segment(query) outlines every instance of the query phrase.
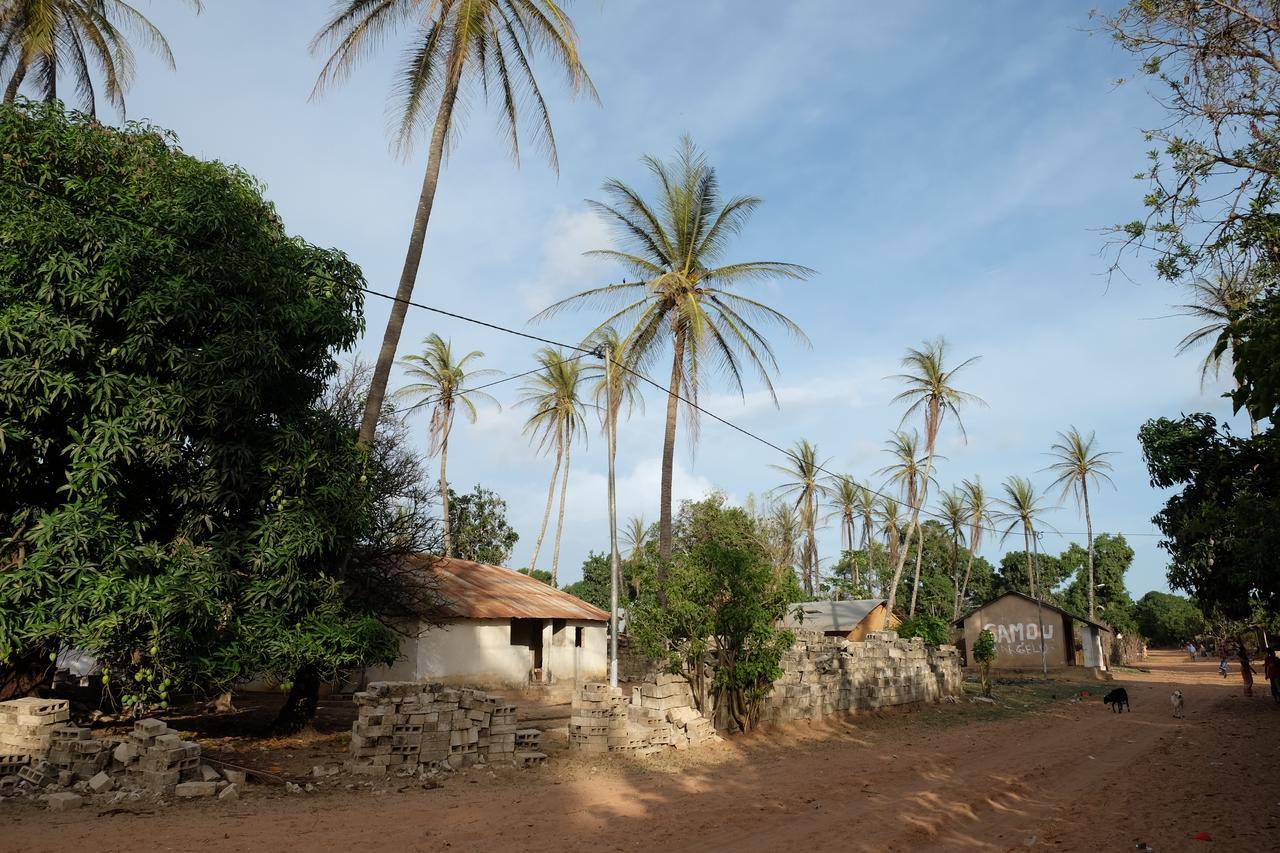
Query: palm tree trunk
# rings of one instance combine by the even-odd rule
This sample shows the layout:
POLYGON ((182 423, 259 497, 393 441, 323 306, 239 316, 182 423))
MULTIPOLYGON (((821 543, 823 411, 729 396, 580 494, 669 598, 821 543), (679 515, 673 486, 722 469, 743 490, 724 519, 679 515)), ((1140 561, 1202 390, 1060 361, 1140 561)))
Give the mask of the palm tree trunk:
POLYGON ((1088 582, 1089 586, 1088 593, 1089 619, 1096 620, 1095 597, 1095 589, 1096 585, 1094 559, 1094 548, 1090 514, 1087 491, 1087 484, 1081 479, 1082 496, 1087 532, 1088 574, 1088 582))
POLYGON ((814 495, 811 491, 809 498, 808 529, 808 558, 813 587, 812 594, 816 595, 820 589, 820 571, 819 567, 816 540, 816 501, 814 495))
POLYGON ((960 610, 967 592, 967 588, 971 577, 971 572, 975 557, 975 547, 969 548, 969 556, 967 562, 966 570, 963 582, 957 594, 955 608, 953 614, 953 619, 958 619, 960 615, 960 610))
MULTIPOLYGON (((895 569, 882 624, 882 630, 888 630, 892 612, 896 601, 897 588, 900 583, 910 542, 910 537, 913 531, 919 532, 919 517, 920 509, 927 499, 927 491, 933 462, 934 452, 933 443, 930 442, 927 453, 925 469, 921 487, 921 492, 912 507, 912 518, 908 529, 907 548, 902 550, 895 562, 895 569)), ((914 607, 915 590, 913 586, 913 609, 914 607)))
POLYGON ((557 572, 565 510, 570 464, 571 442, 568 423, 566 423, 564 429, 564 462, 560 495, 557 527, 553 551, 553 559, 551 571, 551 584, 553 588, 557 588, 557 572))
POLYGON ((1037 599, 1037 582, 1033 565, 1030 538, 1030 529, 1029 525, 1024 524, 1024 543, 1028 572, 1029 589, 1032 597, 1037 599))
POLYGON ((557 450, 556 461, 550 481, 548 494, 541 526, 531 559, 529 569, 531 574, 536 565, 537 558, 538 558, 548 523, 555 491, 556 480, 560 469, 563 456, 563 449, 557 442, 557 450))
POLYGON ((25 78, 28 68, 26 62, 19 62, 15 69, 5 90, 3 100, 7 104, 11 104, 15 102, 17 94, 25 78))
POLYGON ((672 552, 672 487, 674 456, 678 409, 678 395, 681 389, 683 377, 683 358, 685 339, 683 330, 677 329, 674 338, 674 351, 667 406, 662 463, 660 495, 659 544, 660 561, 657 567, 658 594, 661 603, 665 603, 666 562, 670 560, 672 552))
POLYGON ((951 562, 951 576, 953 583, 953 589, 958 592, 960 579, 958 575, 958 534, 953 530, 951 562))
POLYGON ((394 361, 409 302, 413 294, 441 169, 445 145, 459 88, 462 71, 460 45, 455 45, 431 139, 428 161, 404 263, 371 382, 359 434, 359 443, 366 448, 371 445, 381 412, 391 368, 394 361))
POLYGON ((454 556, 453 552, 450 525, 450 515, 449 492, 446 473, 448 440, 451 427, 451 423, 447 422, 441 442, 440 487, 442 506, 444 550, 446 558, 454 556))
POLYGON ((909 617, 913 617, 915 613, 917 600, 918 587, 919 587, 922 562, 923 544, 924 536, 922 527, 916 524, 917 536, 917 549, 913 584, 909 612, 909 617))

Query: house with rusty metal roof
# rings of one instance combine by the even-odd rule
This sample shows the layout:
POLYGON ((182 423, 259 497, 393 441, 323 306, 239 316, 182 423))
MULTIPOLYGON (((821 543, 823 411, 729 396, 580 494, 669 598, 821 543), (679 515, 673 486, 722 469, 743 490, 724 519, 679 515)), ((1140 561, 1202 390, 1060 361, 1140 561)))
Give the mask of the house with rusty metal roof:
POLYGON ((369 680, 427 680, 487 687, 516 687, 531 684, 571 684, 607 679, 607 612, 524 574, 506 568, 463 560, 425 556, 415 558, 421 569, 432 574, 441 600, 443 616, 439 625, 410 627, 401 643, 402 658, 388 668, 368 671, 369 680))

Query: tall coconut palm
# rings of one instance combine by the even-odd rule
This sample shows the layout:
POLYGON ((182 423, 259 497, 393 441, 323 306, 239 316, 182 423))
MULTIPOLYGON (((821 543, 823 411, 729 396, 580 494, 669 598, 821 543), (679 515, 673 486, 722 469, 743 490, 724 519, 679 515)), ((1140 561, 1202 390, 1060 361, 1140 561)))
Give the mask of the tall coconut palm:
POLYGON ((964 539, 967 523, 967 509, 964 494, 961 490, 953 488, 941 492, 938 508, 938 514, 942 519, 944 527, 951 539, 950 569, 953 587, 958 593, 961 583, 959 575, 959 546, 964 539))
POLYGON ((453 556, 450 522, 449 490, 446 471, 449 439, 455 414, 459 407, 470 424, 477 421, 476 401, 487 401, 501 408, 497 400, 484 391, 466 388, 466 383, 501 374, 497 369, 467 369, 470 363, 484 357, 484 352, 472 351, 456 359, 449 342, 433 332, 424 339, 422 353, 405 356, 401 362, 407 377, 414 381, 396 392, 396 396, 417 399, 420 405, 430 406, 430 455, 440 454, 440 471, 439 480, 441 497, 445 556, 453 556))
POLYGON ((965 513, 968 526, 968 555, 965 575, 958 591, 953 619, 959 618, 961 608, 966 597, 974 561, 981 544, 982 538, 988 527, 994 525, 993 508, 979 477, 972 480, 964 480, 961 487, 964 498, 965 513))
POLYGON ((1002 534, 1002 542, 1017 529, 1022 528, 1027 566, 1029 591, 1031 596, 1038 599, 1042 591, 1038 586, 1038 579, 1032 556, 1032 540, 1036 535, 1036 524, 1047 508, 1031 482, 1026 477, 1012 476, 1003 483, 1004 497, 996 499, 995 503, 1003 508, 993 513, 997 523, 1007 525, 1002 534))
MULTIPOLYGON (((838 475, 830 478, 828 489, 831 512, 826 518, 827 523, 835 518, 839 523, 842 551, 851 552, 856 548, 856 526, 859 516, 861 488, 853 478, 848 475, 838 475)), ((855 561, 853 568, 853 581, 856 586, 859 582, 858 569, 855 561)))
MULTIPOLYGON (((734 390, 744 391, 744 372, 753 371, 773 396, 770 374, 778 369, 772 345, 755 325, 763 321, 775 324, 805 344, 808 340, 796 324, 776 310, 739 292, 744 284, 809 278, 813 271, 803 266, 775 261, 722 262, 731 242, 763 200, 743 195, 723 201, 716 173, 687 136, 669 164, 649 155, 642 159, 658 183, 658 198, 651 204, 636 190, 613 178, 603 185, 610 203, 590 202, 619 232, 618 247, 589 253, 619 263, 629 280, 575 294, 550 306, 534 319, 548 318, 568 308, 601 307, 611 312, 600 325, 621 324, 625 329, 623 357, 628 367, 642 371, 667 352, 671 354, 660 491, 658 582, 661 587, 672 548, 672 484, 677 415, 680 398, 696 404, 706 369, 722 372, 734 390)), ((696 429, 697 409, 685 407, 690 426, 696 429)))
MULTIPOLYGON (((878 516, 884 538, 891 568, 898 563, 901 551, 901 534, 900 503, 889 496, 881 495, 878 505, 878 516)), ((882 583, 881 596, 887 599, 892 597, 892 591, 886 591, 882 583)))
POLYGON ((806 593, 814 596, 819 585, 819 571, 816 538, 818 502, 830 492, 822 479, 823 475, 822 469, 830 460, 818 462, 818 448, 807 440, 799 440, 787 454, 787 463, 783 465, 769 465, 772 469, 793 479, 772 490, 777 494, 794 499, 793 503, 800 515, 806 534, 806 540, 802 555, 802 577, 806 593))
MULTIPOLYGON (((133 79, 135 64, 130 38, 140 39, 171 68, 175 67, 173 54, 162 33, 138 10, 122 0, 6 0, 0 4, 0 73, 8 77, 4 91, 4 103, 13 103, 24 82, 33 81, 41 97, 50 102, 59 99, 59 84, 69 78, 87 114, 96 115, 95 71, 102 79, 102 90, 108 102, 123 112, 125 108, 124 96, 133 79)), ((188 0, 188 4, 200 12, 200 0, 188 0)))
MULTIPOLYGON (((1201 363, 1201 387, 1212 377, 1218 377, 1224 356, 1234 361, 1234 352, 1240 338, 1231 332, 1231 326, 1257 294, 1260 287, 1248 279, 1224 273, 1214 279, 1198 278, 1190 284, 1191 303, 1174 306, 1182 313, 1206 323, 1188 334, 1177 345, 1177 354, 1182 354, 1204 343, 1208 343, 1211 347, 1201 363)), ((1256 421, 1250 416, 1251 432, 1257 436, 1258 430, 1256 421)))
MULTIPOLYGON (((877 506, 876 501, 876 495, 866 484, 857 484, 857 498, 855 504, 857 514, 861 521, 862 527, 862 546, 867 555, 867 567, 866 588, 870 589, 871 580, 875 577, 874 555, 872 547, 873 538, 875 534, 877 506)), ((861 586, 862 580, 858 575, 858 568, 855 561, 854 568, 854 578, 855 584, 861 586)))
POLYGON ((549 112, 531 64, 535 54, 544 53, 566 76, 572 92, 596 94, 579 55, 577 34, 561 0, 340 0, 333 15, 311 42, 312 53, 332 50, 313 87, 313 98, 350 74, 356 62, 372 54, 396 31, 407 24, 416 30, 408 50, 404 53, 394 91, 397 148, 408 151, 419 131, 431 123, 427 163, 405 259, 379 353, 361 427, 360 440, 366 446, 373 436, 409 302, 412 298, 443 160, 456 124, 454 118, 472 92, 499 101, 499 128, 518 164, 521 148, 520 119, 531 113, 530 131, 536 143, 544 149, 553 168, 559 169, 549 112))
POLYGON ((797 544, 803 529, 803 524, 794 504, 790 502, 776 502, 771 507, 768 514, 770 533, 770 550, 779 579, 787 572, 793 571, 798 559, 797 544))
POLYGON ((621 534, 626 550, 626 557, 627 561, 633 561, 641 557, 645 546, 648 542, 649 528, 642 516, 632 516, 627 521, 621 534))
POLYGON ((583 367, 579 358, 567 358, 557 349, 544 347, 534 356, 542 369, 525 384, 520 404, 533 409, 523 429, 533 437, 542 453, 554 450, 556 457, 542 523, 529 566, 530 574, 534 570, 545 535, 556 487, 557 474, 563 469, 560 491, 559 515, 553 552, 551 574, 552 587, 556 584, 572 445, 575 436, 582 434, 585 442, 585 418, 586 406, 581 394, 583 367))
MULTIPOLYGON (((919 453, 920 438, 918 432, 897 431, 887 442, 887 451, 897 460, 892 464, 880 469, 876 473, 889 476, 889 483, 898 487, 908 509, 915 507, 922 498, 922 480, 926 461, 919 453)), ((916 535, 917 571, 915 586, 918 586, 918 575, 922 561, 923 535, 916 535)), ((909 553, 911 547, 913 530, 908 528, 904 554, 909 553)), ((914 614, 916 592, 913 585, 910 615, 914 614)))
POLYGON ((1058 460, 1046 469, 1055 472, 1058 476, 1049 488, 1062 487, 1061 500, 1065 500, 1068 494, 1074 495, 1078 511, 1083 510, 1087 534, 1088 596, 1089 618, 1096 620, 1094 551, 1088 488, 1091 480, 1096 487, 1103 481, 1115 486, 1108 473, 1114 468, 1107 458, 1115 453, 1096 450, 1096 435, 1092 431, 1086 439, 1076 427, 1072 426, 1067 432, 1059 432, 1057 441, 1051 446, 1051 454, 1058 460))
MULTIPOLYGON (((971 403, 986 405, 978 396, 954 388, 953 381, 959 372, 980 358, 972 357, 953 367, 947 367, 946 340, 940 337, 932 341, 926 341, 921 349, 909 349, 902 362, 906 372, 890 378, 903 382, 906 387, 892 401, 908 403, 902 423, 915 413, 923 413, 926 445, 926 462, 919 499, 911 508, 912 515, 909 530, 919 534, 919 510, 926 501, 936 450, 936 442, 946 415, 951 414, 956 422, 963 440, 968 441, 959 412, 960 406, 971 403)), ((894 602, 892 597, 896 592, 905 559, 904 553, 896 567, 890 601, 884 617, 887 628, 894 602)), ((919 581, 920 561, 918 557, 913 591, 912 612, 919 581)))

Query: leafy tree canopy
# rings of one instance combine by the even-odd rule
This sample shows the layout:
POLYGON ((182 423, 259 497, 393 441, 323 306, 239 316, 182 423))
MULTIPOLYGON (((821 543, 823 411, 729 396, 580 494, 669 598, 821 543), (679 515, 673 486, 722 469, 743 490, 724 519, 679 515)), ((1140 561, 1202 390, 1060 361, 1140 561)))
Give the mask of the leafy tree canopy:
POLYGON ((459 495, 450 490, 449 511, 451 538, 454 555, 462 559, 498 566, 506 564, 519 537, 518 533, 508 524, 506 516, 507 503, 496 493, 477 484, 470 493, 459 495))
POLYGON ((1205 619, 1194 603, 1181 596, 1151 590, 1139 599, 1135 606, 1134 613, 1140 632, 1154 643, 1165 645, 1180 645, 1197 636, 1205 629, 1205 619))
POLYGON ((898 629, 899 636, 905 638, 921 637, 927 645, 937 646, 950 643, 950 629, 947 621, 938 616, 922 613, 903 622, 898 629))
MULTIPOLYGON (((611 604, 610 580, 611 570, 611 561, 609 555, 592 551, 584 561, 582 569, 582 579, 564 588, 566 592, 608 612, 611 604)), ((626 583, 619 591, 620 602, 627 598, 626 583)))
MULTIPOLYGON (((1130 632, 1136 628, 1132 615, 1133 601, 1125 585, 1125 575, 1131 566, 1134 554, 1122 535, 1104 534, 1094 538, 1096 591, 1095 598, 1100 620, 1122 632, 1130 632)), ((1070 612, 1088 616, 1087 584, 1088 580, 1087 549, 1076 543, 1071 543, 1059 558, 1060 565, 1073 579, 1061 595, 1062 606, 1070 612)))
POLYGON ((141 124, 115 130, 44 104, 0 108, 0 329, 0 659, 6 667, 66 645, 91 651, 127 682, 130 696, 155 702, 186 686, 225 686, 239 678, 265 674, 287 679, 304 666, 323 672, 396 657, 396 637, 370 609, 354 605, 344 567, 374 523, 377 503, 351 430, 316 403, 337 369, 333 353, 353 345, 362 328, 360 271, 342 255, 288 235, 256 182, 240 169, 184 155, 167 133, 141 124))
POLYGON ((1251 440, 1233 435, 1209 414, 1197 414, 1173 420, 1162 418, 1147 422, 1138 433, 1153 486, 1164 489, 1181 487, 1153 520, 1164 535, 1161 545, 1172 556, 1167 575, 1171 586, 1189 593, 1198 601, 1228 618, 1244 618, 1256 607, 1273 614, 1280 610, 1280 572, 1275 571, 1275 556, 1280 546, 1275 520, 1280 512, 1280 448, 1274 427, 1251 440))
POLYGON ((659 602, 654 583, 641 583, 642 594, 633 612, 630 635, 641 650, 690 678, 700 708, 708 708, 712 691, 719 727, 743 730, 754 726, 762 703, 781 673, 780 658, 793 642, 793 635, 777 627, 787 609, 789 588, 795 585, 794 575, 779 572, 771 562, 753 516, 739 508, 727 506, 721 494, 681 505, 674 530, 675 550, 665 581, 666 603, 659 602), (714 672, 708 683, 703 663, 710 658, 714 672))

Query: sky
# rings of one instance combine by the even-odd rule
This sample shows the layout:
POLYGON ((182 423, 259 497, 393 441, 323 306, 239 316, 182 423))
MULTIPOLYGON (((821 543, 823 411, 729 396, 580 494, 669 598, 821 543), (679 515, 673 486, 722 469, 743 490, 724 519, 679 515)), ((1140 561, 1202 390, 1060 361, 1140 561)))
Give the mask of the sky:
MULTIPOLYGON (((1150 487, 1135 433, 1146 419, 1200 410, 1230 417, 1222 380, 1200 387, 1199 353, 1175 358, 1176 343, 1196 324, 1174 311, 1183 294, 1150 273, 1150 258, 1127 257, 1122 275, 1109 276, 1105 227, 1141 216, 1144 129, 1163 117, 1142 80, 1117 85, 1136 65, 1104 35, 1090 32, 1089 3, 858 3, 806 0, 783 4, 738 0, 587 0, 570 5, 600 102, 572 98, 555 71, 535 64, 553 117, 560 164, 558 174, 530 145, 518 166, 509 158, 494 111, 474 96, 440 182, 415 300, 566 342, 579 341, 601 317, 585 311, 531 326, 531 316, 564 295, 620 279, 620 270, 582 253, 611 245, 612 233, 586 204, 612 176, 652 194, 641 155, 668 157, 687 132, 715 165, 725 193, 758 195, 766 201, 728 252, 733 260, 784 260, 818 270, 809 282, 759 284, 750 292, 794 319, 811 339, 808 347, 778 337, 777 407, 758 382, 739 395, 715 379, 704 384, 704 406, 781 446, 810 439, 830 468, 880 485, 885 442, 903 417, 892 379, 907 348, 943 335, 956 359, 981 356, 956 382, 988 404, 963 410, 967 443, 951 421, 944 425, 936 476, 944 487, 978 475, 991 492, 1014 473, 1048 489, 1048 451, 1059 430, 1096 431, 1099 448, 1113 452, 1114 484, 1092 496, 1094 531, 1125 533, 1136 553, 1129 591, 1166 590, 1165 558, 1151 520, 1166 496, 1150 487)), ((425 145, 404 155, 391 150, 387 108, 397 59, 414 34, 406 28, 337 88, 309 97, 323 59, 307 49, 332 7, 321 0, 218 0, 196 16, 180 4, 142 0, 139 7, 170 39, 177 70, 141 54, 127 116, 173 129, 187 153, 240 165, 259 179, 291 232, 350 254, 374 291, 395 291, 426 159, 425 145)), ((503 409, 483 408, 475 426, 459 419, 450 442, 449 479, 458 492, 480 483, 503 496, 520 539, 510 564, 528 565, 554 463, 530 446, 514 381, 494 389, 503 409)), ((781 484, 775 452, 708 420, 694 445, 681 424, 675 471, 676 499, 697 498, 716 488, 738 502, 781 484)), ((559 570, 562 583, 575 580, 589 550, 608 550, 605 443, 596 431, 573 453, 559 570)), ((619 425, 618 515, 657 519, 664 399, 651 392, 645 412, 619 425)), ((530 369, 536 343, 410 309, 400 352, 438 331, 462 351, 483 350, 483 366, 515 374, 530 369)), ((1070 499, 1046 517, 1045 550, 1055 554, 1083 538, 1084 524, 1070 499)), ((389 303, 369 296, 361 357, 374 358, 389 303)), ((825 565, 838 555, 835 526, 819 534, 825 565)), ((984 543, 988 559, 1021 546, 1021 536, 984 543)), ((428 417, 414 421, 425 448, 428 417)), ((549 569, 549 544, 537 564, 549 569)))

